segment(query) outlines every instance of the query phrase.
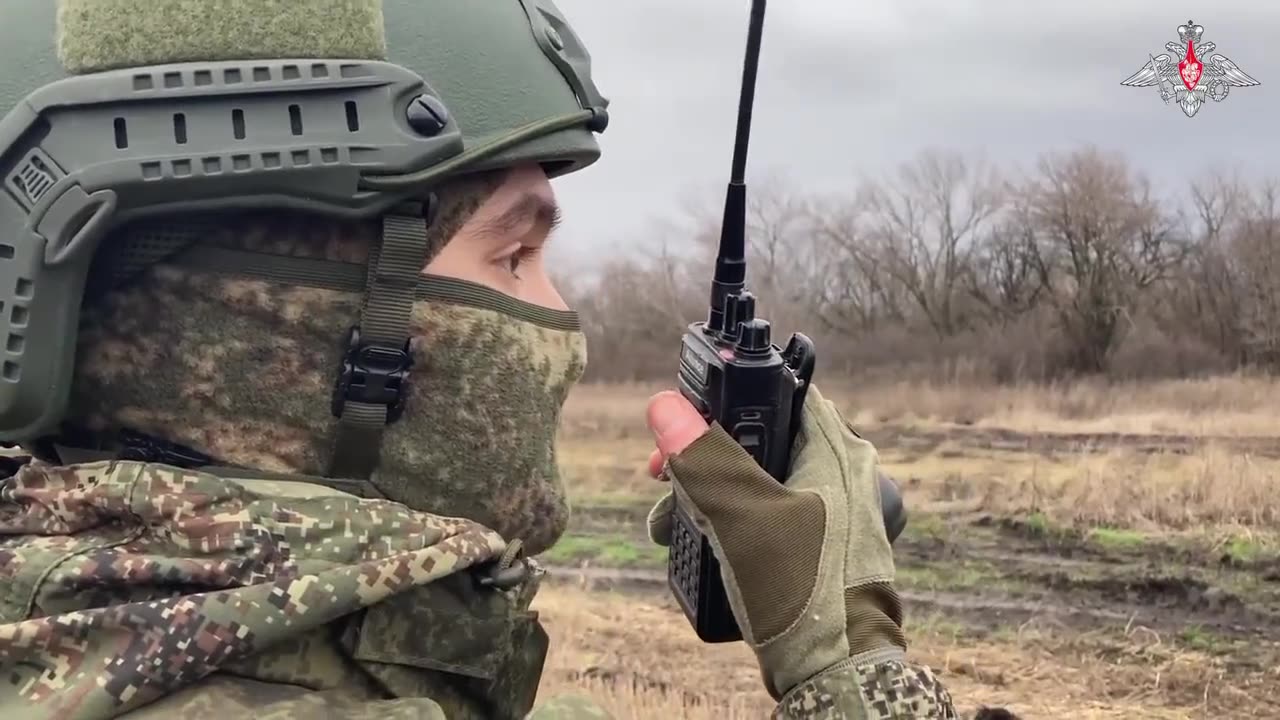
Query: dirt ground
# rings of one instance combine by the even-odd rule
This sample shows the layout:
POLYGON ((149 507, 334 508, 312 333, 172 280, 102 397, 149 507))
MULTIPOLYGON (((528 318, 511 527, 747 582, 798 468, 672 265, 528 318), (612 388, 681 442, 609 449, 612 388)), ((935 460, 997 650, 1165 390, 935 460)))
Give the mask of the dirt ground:
MULTIPOLYGON (((1089 430, 1030 431, 983 422, 858 422, 881 453, 882 465, 902 483, 912 516, 907 530, 895 545, 899 588, 906 602, 911 657, 932 666, 947 685, 967 718, 981 706, 1003 706, 1025 718, 1231 718, 1280 717, 1280 546, 1275 536, 1280 499, 1280 441, 1259 435, 1108 431, 1101 419, 1089 419, 1089 430)), ((643 517, 663 488, 643 474, 643 461, 652 446, 640 421, 648 389, 595 388, 567 408, 561 460, 576 510, 567 538, 541 558, 552 572, 539 604, 554 639, 543 695, 577 691, 595 697, 620 718, 683 717, 764 717, 771 708, 749 651, 741 645, 704 645, 696 639, 665 587, 665 555, 644 538, 643 517)))

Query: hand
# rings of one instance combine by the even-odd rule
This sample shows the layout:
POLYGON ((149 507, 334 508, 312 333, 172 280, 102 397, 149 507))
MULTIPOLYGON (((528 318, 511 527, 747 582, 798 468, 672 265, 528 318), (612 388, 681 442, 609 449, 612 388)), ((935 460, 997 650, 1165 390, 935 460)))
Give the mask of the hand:
POLYGON ((769 691, 778 699, 798 683, 834 667, 900 657, 906 645, 901 628, 902 608, 893 586, 894 568, 882 518, 875 448, 856 436, 832 404, 810 387, 802 415, 802 427, 793 450, 792 469, 785 486, 773 479, 718 425, 709 426, 678 392, 659 393, 650 400, 647 419, 657 446, 649 461, 650 474, 672 482, 672 490, 649 513, 649 536, 660 545, 670 544, 672 504, 677 500, 706 533, 721 563, 722 578, 744 639, 755 652, 769 691))

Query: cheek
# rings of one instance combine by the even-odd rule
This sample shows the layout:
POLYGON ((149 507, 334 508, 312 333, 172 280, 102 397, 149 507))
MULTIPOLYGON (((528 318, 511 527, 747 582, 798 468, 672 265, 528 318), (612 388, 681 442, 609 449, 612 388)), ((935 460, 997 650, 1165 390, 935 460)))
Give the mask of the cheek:
POLYGON ((480 281, 476 276, 482 265, 476 258, 461 251, 451 243, 444 248, 424 269, 425 274, 452 277, 462 279, 480 281))
POLYGON ((522 300, 551 309, 564 311, 570 309, 554 285, 541 262, 538 262, 525 276, 517 296, 522 300))

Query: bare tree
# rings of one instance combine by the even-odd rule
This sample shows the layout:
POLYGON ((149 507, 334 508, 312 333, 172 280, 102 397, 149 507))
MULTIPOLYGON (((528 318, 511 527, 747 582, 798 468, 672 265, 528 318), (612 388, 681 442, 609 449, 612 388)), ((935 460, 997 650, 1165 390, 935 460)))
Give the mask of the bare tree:
MULTIPOLYGON (((757 297, 757 311, 774 325, 776 333, 784 329, 802 329, 814 305, 816 273, 822 272, 816 257, 810 195, 798 193, 779 175, 753 184, 748 196, 745 232, 745 251, 747 262, 747 289, 757 297)), ((693 230, 687 235, 699 261, 690 267, 685 279, 700 288, 704 298, 708 299, 714 261, 720 246, 723 204, 707 202, 689 207, 686 225, 693 230)), ((700 312, 706 314, 706 299, 700 312)))
POLYGON ((982 238, 969 266, 966 277, 969 294, 984 308, 987 319, 1002 325, 1035 308, 1044 289, 1038 270, 1036 248, 1037 239, 1036 228, 1030 210, 1017 194, 1010 192, 1011 201, 999 219, 982 238))
POLYGON ((1246 350, 1251 359, 1274 368, 1280 367, 1280 189, 1273 180, 1263 184, 1249 200, 1244 216, 1232 240, 1232 250, 1238 261, 1238 272, 1243 298, 1240 316, 1246 350))
POLYGON ((859 195, 867 237, 880 250, 881 269, 906 290, 937 337, 950 337, 970 324, 961 306, 965 296, 964 282, 985 223, 1000 210, 1002 198, 995 175, 984 164, 967 162, 960 154, 927 150, 912 163, 902 166, 893 182, 865 185, 859 195))
POLYGON ((852 204, 829 200, 823 204, 815 207, 811 225, 814 239, 816 269, 813 278, 813 307, 816 317, 830 330, 849 339, 854 339, 886 323, 906 323, 905 310, 908 300, 902 287, 893 281, 878 250, 859 228, 859 210, 852 204))
MULTIPOLYGON (((777 177, 751 184, 747 221, 748 287, 758 295, 758 312, 774 324, 776 342, 784 342, 786 330, 810 332, 821 347, 823 367, 928 372, 963 362, 990 377, 1042 377, 1058 372, 1170 373, 1253 364, 1280 370, 1280 184, 1250 187, 1234 176, 1203 174, 1169 213, 1122 158, 1088 148, 1044 158, 1032 176, 1006 183, 986 166, 947 152, 925 152, 886 180, 825 197, 805 192, 777 177), (1163 363, 1147 363, 1149 352, 1169 351, 1163 363)), ((706 318, 714 256, 719 244, 723 196, 717 191, 700 198, 690 192, 688 212, 653 224, 644 243, 586 275, 558 279, 564 297, 581 313, 591 346, 594 379, 669 379, 679 336, 688 323, 706 318)))
POLYGON ((1139 295, 1150 285, 1163 277, 1184 258, 1186 246, 1152 197, 1146 180, 1133 176, 1123 158, 1108 156, 1091 147, 1062 156, 1048 156, 1039 163, 1040 175, 1027 182, 1023 190, 1038 236, 1029 249, 1045 294, 1071 347, 1070 365, 1075 371, 1104 372, 1139 295))
POLYGON ((1239 259, 1230 242, 1237 235, 1249 203, 1249 192, 1237 177, 1214 173, 1191 184, 1188 194, 1189 216, 1185 220, 1191 245, 1184 267, 1165 281, 1157 303, 1153 303, 1153 313, 1171 335, 1186 333, 1208 344, 1237 365, 1247 362, 1247 351, 1242 323, 1245 300, 1239 259))

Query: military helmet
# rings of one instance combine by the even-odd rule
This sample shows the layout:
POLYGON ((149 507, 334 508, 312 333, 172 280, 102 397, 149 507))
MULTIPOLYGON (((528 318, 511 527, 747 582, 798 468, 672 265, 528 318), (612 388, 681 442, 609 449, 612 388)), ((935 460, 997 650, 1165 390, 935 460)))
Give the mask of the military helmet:
MULTIPOLYGON (((416 206, 442 178, 536 161, 553 177, 585 168, 600 156, 596 136, 608 126, 607 104, 590 77, 590 56, 552 0, 319 0, 280 3, 210 2, 202 13, 197 4, 172 0, 7 0, 0 30, 0 202, 0 440, 25 442, 53 431, 65 414, 73 371, 78 321, 89 270, 101 241, 115 228, 138 219, 237 209, 282 208, 349 218, 429 216, 431 210, 416 206)), ((423 254, 422 224, 388 222, 370 268, 354 277, 298 258, 271 268, 245 268, 267 277, 303 278, 322 284, 360 283, 366 291, 365 336, 354 331, 339 390, 358 407, 384 405, 376 422, 394 420, 394 386, 405 370, 394 317, 412 297, 423 254)))

